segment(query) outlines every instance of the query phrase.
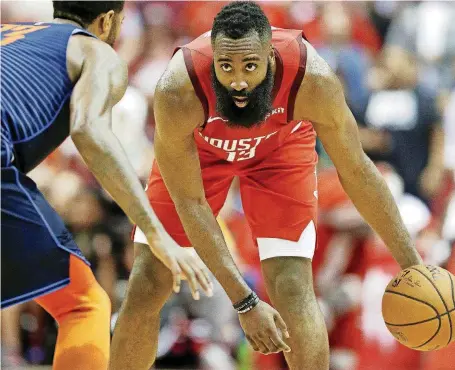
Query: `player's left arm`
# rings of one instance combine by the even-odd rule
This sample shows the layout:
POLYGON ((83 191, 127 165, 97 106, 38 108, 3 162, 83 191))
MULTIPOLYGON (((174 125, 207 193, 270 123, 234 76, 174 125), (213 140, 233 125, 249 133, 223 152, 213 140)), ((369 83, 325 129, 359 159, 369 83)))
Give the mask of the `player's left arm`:
POLYGON ((380 236, 386 244, 396 260, 402 268, 422 263, 422 259, 414 247, 413 242, 403 222, 395 202, 383 178, 373 163, 363 151, 355 118, 347 105, 341 83, 325 61, 316 53, 312 47, 308 45, 307 71, 298 93, 294 115, 296 119, 303 119, 311 121, 325 149, 335 166, 344 189, 362 216, 380 236))

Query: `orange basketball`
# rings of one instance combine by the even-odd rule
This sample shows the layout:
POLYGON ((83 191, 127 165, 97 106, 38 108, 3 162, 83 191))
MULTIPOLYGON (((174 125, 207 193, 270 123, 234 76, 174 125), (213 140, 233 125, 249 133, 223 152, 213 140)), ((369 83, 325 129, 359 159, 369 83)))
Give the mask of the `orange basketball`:
POLYGON ((434 266, 417 265, 403 270, 388 284, 382 300, 382 314, 387 327, 394 337, 402 344, 412 349, 423 351, 429 351, 443 348, 455 340, 455 277, 445 269, 434 266))

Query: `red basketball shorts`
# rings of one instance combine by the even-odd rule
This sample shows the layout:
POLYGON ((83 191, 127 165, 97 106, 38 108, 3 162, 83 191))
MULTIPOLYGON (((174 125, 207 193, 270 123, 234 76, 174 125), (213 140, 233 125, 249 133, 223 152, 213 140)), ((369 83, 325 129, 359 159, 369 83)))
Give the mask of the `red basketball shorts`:
MULTIPOLYGON (((284 144, 268 154, 265 158, 234 163, 223 160, 208 152, 200 151, 200 162, 206 199, 216 217, 223 206, 234 177, 239 176, 241 198, 245 215, 251 228, 253 236, 258 247, 261 260, 281 256, 313 257, 316 243, 317 183, 316 173, 317 155, 314 148, 314 139, 309 142, 298 137, 286 140, 284 144)), ((187 247, 191 246, 160 173, 156 161, 153 166, 147 189, 147 195, 155 212, 165 229, 180 246, 187 247)), ((136 229, 133 236, 134 241, 148 244, 141 230, 136 229)))

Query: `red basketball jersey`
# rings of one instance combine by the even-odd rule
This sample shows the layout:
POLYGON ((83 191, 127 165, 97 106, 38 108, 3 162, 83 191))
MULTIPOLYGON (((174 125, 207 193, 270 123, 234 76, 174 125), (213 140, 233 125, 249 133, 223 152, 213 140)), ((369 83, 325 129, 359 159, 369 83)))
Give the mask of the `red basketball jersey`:
POLYGON ((216 110, 216 96, 212 86, 211 68, 213 63, 213 56, 210 31, 202 35, 190 43, 182 47, 185 63, 194 88, 204 108, 205 116, 205 124, 196 130, 194 134, 199 150, 204 153, 232 162, 261 159, 284 143, 288 136, 294 133, 303 139, 308 145, 313 147, 316 135, 310 122, 298 120, 294 120, 293 114, 297 93, 305 74, 307 55, 307 48, 303 41, 303 31, 273 28, 272 35, 272 43, 275 51, 276 69, 274 78, 273 99, 273 108, 262 124, 249 128, 233 127, 226 124, 227 120, 216 110))

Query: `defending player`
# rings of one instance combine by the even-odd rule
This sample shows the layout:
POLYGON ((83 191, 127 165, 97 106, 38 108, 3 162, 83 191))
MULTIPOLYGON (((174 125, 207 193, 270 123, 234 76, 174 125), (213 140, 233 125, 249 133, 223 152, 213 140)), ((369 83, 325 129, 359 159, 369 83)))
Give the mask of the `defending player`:
POLYGON ((110 127, 112 107, 123 97, 127 84, 127 69, 111 47, 118 35, 123 18, 124 1, 54 1, 54 23, 1 24, 1 222, 2 248, 1 269, 2 287, 1 308, 34 299, 55 318, 59 325, 59 330, 53 368, 60 370, 75 369, 107 369, 109 346, 110 301, 96 281, 88 265, 60 218, 50 206, 26 173, 35 167, 70 134, 72 139, 92 172, 133 221, 145 230, 150 249, 172 272, 177 290, 181 273, 190 277, 192 288, 196 290, 196 280, 210 293, 209 281, 197 261, 186 250, 165 248, 155 241, 157 234, 154 224, 155 217, 140 183, 110 127))
MULTIPOLYGON (((233 177, 239 176, 243 207, 259 249, 265 283, 271 299, 289 327, 291 352, 285 353, 290 369, 323 370, 329 367, 329 352, 326 328, 313 291, 311 260, 315 251, 317 198, 315 137, 317 133, 336 167, 344 189, 362 215, 381 236, 402 268, 422 263, 403 224, 391 194, 378 171, 362 150, 355 121, 345 101, 341 84, 325 62, 297 30, 273 29, 259 6, 251 2, 233 2, 222 9, 215 19, 212 30, 177 51, 157 86, 154 109, 156 120, 155 146, 156 158, 148 186, 148 196, 160 220, 173 239, 182 246, 193 246, 224 288, 239 312, 240 322, 252 347, 265 354, 284 349, 274 330, 261 328, 260 319, 268 317, 271 322, 276 316, 269 306, 257 300, 240 275, 228 252, 215 217, 223 204, 233 177)), ((112 370, 147 369, 153 361, 156 348, 159 311, 172 290, 170 278, 156 267, 156 262, 144 253, 137 256, 127 296, 113 337, 112 370)), ((140 231, 136 229, 135 242, 146 243, 140 231)))

